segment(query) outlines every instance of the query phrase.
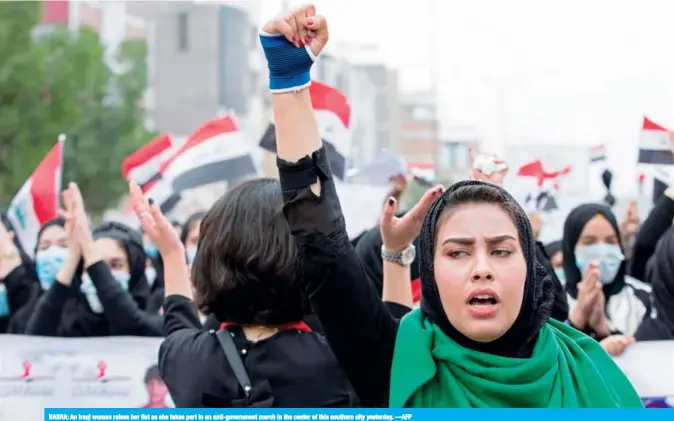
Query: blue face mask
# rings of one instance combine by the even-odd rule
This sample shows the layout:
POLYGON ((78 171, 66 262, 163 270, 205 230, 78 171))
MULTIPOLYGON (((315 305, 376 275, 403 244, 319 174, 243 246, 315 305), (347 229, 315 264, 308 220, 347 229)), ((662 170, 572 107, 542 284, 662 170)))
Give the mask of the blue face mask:
POLYGON ((150 242, 146 242, 145 244, 144 242, 144 249, 145 253, 148 257, 152 259, 156 259, 157 258, 159 253, 157 248, 154 244, 150 242))
POLYGON ((54 282, 59 271, 67 256, 67 248, 56 246, 51 247, 37 252, 35 260, 37 275, 41 286, 43 290, 49 289, 54 282))
MULTIPOLYGON (((88 274, 85 273, 82 277, 82 282, 80 288, 81 291, 85 296, 92 311, 97 314, 102 314, 104 310, 97 293, 96 287, 88 274)), ((112 275, 115 279, 122 287, 126 292, 129 289, 130 275, 129 273, 118 271, 111 271, 112 275)))
POLYGON ((6 288, 4 284, 0 284, 0 317, 5 317, 9 316, 10 312, 8 295, 7 292, 6 288))
POLYGON ((576 248, 575 253, 577 266, 582 274, 593 260, 599 264, 600 278, 601 285, 607 285, 612 283, 617 275, 624 258, 620 247, 617 245, 603 243, 599 243, 576 248))
POLYGON ((186 252, 187 256, 187 263, 191 265, 194 262, 197 251, 197 246, 192 246, 188 248, 186 252))
POLYGON ((561 284, 564 285, 566 284, 566 278, 565 273, 563 268, 555 268, 554 271, 561 284))

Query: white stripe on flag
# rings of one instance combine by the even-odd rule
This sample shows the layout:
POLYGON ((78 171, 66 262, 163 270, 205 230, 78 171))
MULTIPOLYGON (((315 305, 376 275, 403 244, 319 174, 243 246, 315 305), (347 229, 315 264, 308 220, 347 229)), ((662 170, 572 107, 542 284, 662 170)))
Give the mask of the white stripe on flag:
POLYGON ((642 130, 640 134, 639 143, 639 149, 650 150, 656 150, 671 151, 670 141, 671 137, 671 133, 666 131, 646 130, 642 130))

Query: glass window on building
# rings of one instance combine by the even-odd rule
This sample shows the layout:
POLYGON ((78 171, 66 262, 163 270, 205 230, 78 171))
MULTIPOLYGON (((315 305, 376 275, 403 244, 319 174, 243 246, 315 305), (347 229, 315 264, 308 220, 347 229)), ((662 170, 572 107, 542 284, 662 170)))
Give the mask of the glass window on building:
POLYGON ((178 46, 178 51, 186 51, 189 49, 188 34, 188 20, 189 16, 187 12, 180 12, 177 16, 177 24, 178 46))

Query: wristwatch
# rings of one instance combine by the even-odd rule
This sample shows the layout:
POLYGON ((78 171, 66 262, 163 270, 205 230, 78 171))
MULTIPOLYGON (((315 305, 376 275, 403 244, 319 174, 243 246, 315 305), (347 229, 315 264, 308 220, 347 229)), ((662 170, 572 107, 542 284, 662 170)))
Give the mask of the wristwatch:
POLYGON ((416 256, 416 251, 415 246, 411 244, 403 250, 396 252, 392 252, 385 250, 384 246, 382 246, 381 255, 383 260, 389 261, 398 264, 402 266, 409 266, 414 260, 416 256))

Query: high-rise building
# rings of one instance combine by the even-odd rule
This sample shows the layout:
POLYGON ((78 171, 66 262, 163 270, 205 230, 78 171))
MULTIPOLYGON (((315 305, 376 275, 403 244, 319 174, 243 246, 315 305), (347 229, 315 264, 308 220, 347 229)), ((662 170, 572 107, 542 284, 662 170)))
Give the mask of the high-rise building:
POLYGON ((436 166, 439 138, 439 125, 434 95, 430 93, 420 93, 422 94, 406 95, 401 100, 400 107, 401 113, 400 117, 401 127, 400 137, 401 147, 401 152, 411 167, 423 168, 427 170, 436 166))
MULTIPOLYGON (((157 39, 156 57, 157 71, 155 75, 156 103, 154 114, 158 130, 184 135, 190 133, 208 119, 226 112, 235 114, 247 127, 251 117, 261 114, 261 90, 264 70, 261 65, 259 48, 257 48, 257 16, 250 16, 249 8, 227 2, 180 1, 172 2, 142 2, 128 2, 128 8, 154 23, 157 39)), ((254 120, 255 126, 260 124, 254 120)))
POLYGON ((350 152, 350 167, 359 167, 372 160, 378 151, 377 138, 376 88, 367 76, 358 68, 342 57, 323 52, 320 58, 312 68, 312 78, 324 82, 341 90, 348 98, 352 109, 351 124, 351 136, 352 142, 350 152))

